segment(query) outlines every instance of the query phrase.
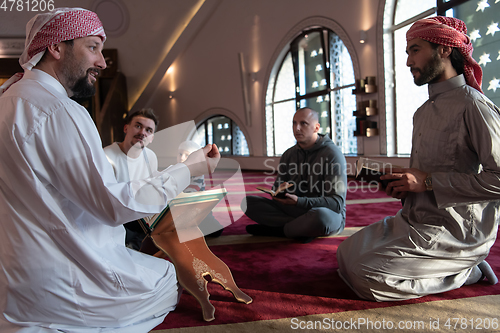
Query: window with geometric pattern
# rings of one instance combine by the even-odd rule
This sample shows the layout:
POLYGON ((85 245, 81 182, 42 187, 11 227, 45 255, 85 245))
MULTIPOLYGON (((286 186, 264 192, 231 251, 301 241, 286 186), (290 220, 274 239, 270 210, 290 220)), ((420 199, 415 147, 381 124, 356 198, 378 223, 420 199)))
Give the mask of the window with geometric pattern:
POLYGON ((406 64, 406 32, 415 21, 424 18, 438 15, 458 18, 465 22, 474 48, 473 57, 483 69, 483 76, 482 89, 485 95, 497 105, 500 105, 500 0, 418 0, 387 0, 385 5, 384 18, 384 55, 386 106, 387 150, 388 154, 410 154, 411 150, 412 122, 413 115, 417 108, 428 99, 427 85, 418 87, 414 84, 412 76, 406 64))
POLYGON ((332 30, 325 28, 315 28, 304 31, 287 46, 282 59, 277 60, 282 63, 274 76, 270 78, 266 98, 266 139, 268 156, 279 156, 287 149, 296 144, 292 129, 292 119, 296 110, 303 107, 309 107, 319 113, 320 119, 320 133, 329 135, 344 154, 357 154, 357 140, 354 136, 355 120, 353 113, 356 107, 356 99, 352 92, 355 80, 352 62, 349 52, 340 38, 332 30))
POLYGON ((215 115, 206 120, 198 126, 195 134, 192 139, 195 142, 199 144, 203 147, 207 144, 216 144, 222 156, 235 155, 249 156, 249 152, 248 145, 245 136, 235 121, 223 115, 215 115))

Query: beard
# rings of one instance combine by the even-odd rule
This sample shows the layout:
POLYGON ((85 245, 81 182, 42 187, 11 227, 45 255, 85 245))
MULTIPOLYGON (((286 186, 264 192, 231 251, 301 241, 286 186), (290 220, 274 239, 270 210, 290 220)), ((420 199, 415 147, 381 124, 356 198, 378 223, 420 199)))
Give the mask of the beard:
POLYGON ((88 79, 88 72, 91 70, 88 70, 85 76, 77 79, 76 80, 72 87, 70 85, 70 89, 73 93, 74 98, 85 98, 90 97, 94 95, 96 90, 94 85, 89 82, 88 79))
POLYGON ((437 50, 436 50, 429 61, 424 67, 423 69, 416 68, 412 68, 412 71, 417 71, 421 75, 418 77, 414 77, 414 82, 417 86, 421 86, 428 83, 432 83, 438 80, 444 70, 443 64, 441 62, 437 50))
POLYGON ((140 149, 140 150, 144 149, 146 145, 144 141, 142 140, 137 141, 134 145, 133 143, 132 148, 136 149, 140 149))
POLYGON ((85 98, 93 96, 96 90, 94 85, 89 81, 90 73, 92 72, 96 73, 96 76, 100 74, 100 69, 93 67, 85 69, 83 62, 75 60, 73 45, 65 50, 65 58, 68 59, 63 65, 62 70, 62 74, 64 77, 65 86, 72 94, 72 98, 85 98))

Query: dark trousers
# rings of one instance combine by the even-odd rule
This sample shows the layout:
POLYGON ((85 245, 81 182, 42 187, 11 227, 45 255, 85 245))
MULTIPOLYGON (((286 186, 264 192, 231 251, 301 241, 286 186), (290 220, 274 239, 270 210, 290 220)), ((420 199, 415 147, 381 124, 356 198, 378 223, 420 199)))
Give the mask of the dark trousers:
POLYGON ((316 237, 337 234, 343 231, 345 224, 345 220, 342 215, 324 207, 320 207, 312 208, 308 210, 291 205, 285 205, 273 200, 258 196, 247 196, 242 202, 241 207, 247 216, 258 224, 274 227, 284 227, 284 232, 287 238, 308 237, 316 237))

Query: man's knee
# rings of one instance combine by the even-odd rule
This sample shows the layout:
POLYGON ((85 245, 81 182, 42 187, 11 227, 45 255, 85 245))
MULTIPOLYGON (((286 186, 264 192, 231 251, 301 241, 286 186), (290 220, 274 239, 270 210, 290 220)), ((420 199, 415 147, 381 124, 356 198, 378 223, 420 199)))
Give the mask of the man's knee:
POLYGON ((347 239, 338 246, 336 254, 339 274, 352 290, 361 298, 366 300, 375 301, 374 297, 369 286, 374 284, 369 284, 370 279, 366 276, 366 272, 364 269, 364 265, 360 262, 356 252, 346 247, 347 243, 346 244, 347 239))
POLYGON ((255 207, 259 202, 262 197, 254 196, 247 196, 243 198, 241 203, 240 206, 243 212, 245 212, 249 209, 251 209, 255 207))
POLYGON ((241 209, 248 217, 252 218, 252 217, 255 213, 259 211, 259 207, 262 208, 262 205, 266 203, 265 202, 266 198, 257 196, 248 196, 244 197, 240 205, 241 209))
POLYGON ((327 208, 322 207, 314 209, 315 219, 318 228, 322 233, 324 235, 336 234, 342 232, 345 223, 342 215, 335 212, 327 208))

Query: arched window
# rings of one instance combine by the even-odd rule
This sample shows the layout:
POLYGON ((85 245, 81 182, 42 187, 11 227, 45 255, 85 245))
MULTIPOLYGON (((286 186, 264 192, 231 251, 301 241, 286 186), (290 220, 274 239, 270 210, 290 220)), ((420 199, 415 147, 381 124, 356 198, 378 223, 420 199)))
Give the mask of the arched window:
POLYGON ((470 1, 456 0, 387 0, 385 4, 384 17, 384 57, 386 104, 387 150, 388 154, 409 154, 411 150, 412 120, 414 111, 428 99, 427 85, 418 87, 414 84, 412 76, 406 64, 407 56, 405 52, 406 46, 406 33, 412 24, 419 19, 439 15, 459 18, 465 22, 474 47, 473 57, 478 61, 483 70, 483 93, 499 106, 500 98, 500 32, 499 28, 500 16, 500 2, 489 0, 470 1))
POLYGON ((331 30, 323 27, 316 27, 305 30, 286 46, 277 62, 269 80, 266 98, 266 132, 267 156, 279 156, 287 149, 296 143, 292 130, 292 121, 295 111, 302 107, 309 107, 319 113, 321 126, 320 133, 329 135, 345 154, 357 154, 357 141, 354 136, 355 120, 353 113, 356 107, 356 98, 351 92, 355 82, 353 66, 350 54, 340 37, 331 30))
POLYGON ((223 115, 215 115, 206 120, 197 127, 197 130, 192 140, 203 147, 207 144, 215 143, 219 149, 221 155, 238 155, 249 156, 249 150, 245 136, 237 124, 232 120, 230 118, 223 115))

